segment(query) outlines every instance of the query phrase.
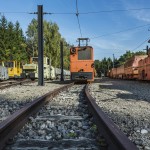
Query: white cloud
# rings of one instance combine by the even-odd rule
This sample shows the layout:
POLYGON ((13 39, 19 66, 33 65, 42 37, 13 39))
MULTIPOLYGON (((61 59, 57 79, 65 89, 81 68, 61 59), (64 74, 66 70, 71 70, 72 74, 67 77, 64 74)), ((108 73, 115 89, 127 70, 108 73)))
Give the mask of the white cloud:
POLYGON ((92 42, 91 42, 94 47, 101 49, 109 50, 110 49, 125 49, 125 47, 119 43, 119 42, 114 40, 110 40, 106 39, 107 40, 103 39, 98 39, 100 40, 95 40, 92 42))
POLYGON ((147 22, 150 23, 150 16, 149 18, 150 11, 148 10, 140 10, 142 11, 134 12, 130 13, 131 16, 141 21, 147 22))
MULTIPOLYGON (((148 9, 142 9, 144 10, 140 9, 142 10, 132 11, 127 11, 127 14, 132 17, 140 21, 148 22, 149 24, 150 20, 150 16, 149 18, 150 10, 148 9)), ((143 1, 139 1, 139 3, 136 2, 138 1, 133 1, 121 0, 126 10, 127 9, 132 9, 136 8, 134 9, 139 8, 147 8, 147 3, 143 1)))

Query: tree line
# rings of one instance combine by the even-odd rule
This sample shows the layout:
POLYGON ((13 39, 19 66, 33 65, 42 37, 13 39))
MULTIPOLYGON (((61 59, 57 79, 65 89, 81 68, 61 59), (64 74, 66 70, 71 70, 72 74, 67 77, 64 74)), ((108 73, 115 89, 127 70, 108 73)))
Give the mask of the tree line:
MULTIPOLYGON (((24 35, 23 30, 22 30, 18 21, 17 20, 14 24, 6 19, 5 16, 1 16, 0 21, 0 61, 4 61, 15 60, 19 61, 24 64, 25 63, 29 63, 30 57, 37 57, 38 55, 38 33, 37 29, 38 23, 36 19, 32 19, 32 20, 28 26, 26 33, 24 35)), ((66 42, 66 41, 61 35, 59 31, 59 28, 57 24, 50 21, 49 22, 45 20, 44 20, 43 24, 44 28, 43 32, 44 56, 50 57, 51 63, 54 67, 60 67, 60 41, 63 41, 64 47, 64 68, 67 69, 69 68, 69 50, 72 45, 66 42)), ((145 52, 141 51, 135 53, 128 50, 125 54, 121 55, 119 59, 115 58, 114 59, 110 58, 104 58, 100 61, 101 60, 95 60, 95 68, 98 75, 100 76, 102 73, 106 75, 108 70, 112 68, 113 66, 116 67, 120 66, 125 63, 126 60, 134 55, 141 55, 146 54, 145 52)))
MULTIPOLYGON (((12 22, 8 21, 7 20, 5 16, 0 17, 0 60, 3 61, 15 60, 19 61, 24 64, 25 63, 29 63, 30 56, 31 57, 37 57, 38 55, 38 30, 37 32, 38 23, 36 19, 32 19, 32 20, 28 26, 26 33, 24 35, 23 30, 22 30, 18 21, 14 24, 12 22)), ((69 68, 69 50, 71 46, 61 35, 59 31, 59 28, 57 24, 50 21, 49 22, 45 20, 44 19, 43 26, 44 26, 43 33, 44 54, 44 56, 49 57, 51 61, 51 64, 55 67, 60 67, 60 41, 62 41, 64 46, 64 68, 67 69, 69 68)))
POLYGON ((106 77, 108 71, 112 68, 114 67, 114 68, 118 67, 122 65, 130 58, 135 55, 146 55, 146 52, 143 51, 133 52, 129 50, 127 51, 126 52, 126 53, 122 55, 117 59, 118 58, 113 58, 113 59, 109 57, 109 58, 104 57, 101 61, 99 60, 95 60, 94 65, 95 63, 95 68, 98 76, 101 76, 103 73, 106 77))

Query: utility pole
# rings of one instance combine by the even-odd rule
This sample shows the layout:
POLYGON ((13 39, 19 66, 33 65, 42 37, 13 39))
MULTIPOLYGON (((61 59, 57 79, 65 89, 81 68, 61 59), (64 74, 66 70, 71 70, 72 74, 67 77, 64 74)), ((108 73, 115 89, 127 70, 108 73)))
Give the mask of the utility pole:
POLYGON ((60 55, 61 69, 61 76, 60 81, 64 81, 64 77, 63 68, 63 42, 61 40, 60 45, 60 55))
POLYGON ((113 55, 113 69, 114 67, 114 53, 113 55))
POLYGON ((43 5, 38 5, 38 85, 43 86, 44 86, 44 74, 43 59, 43 5))
MULTIPOLYGON (((39 85, 43 86, 44 84, 44 73, 43 58, 43 15, 46 14, 52 14, 50 13, 44 12, 43 14, 43 5, 38 5, 37 10, 38 8, 38 11, 33 13, 28 13, 31 14, 37 14, 38 16, 38 85, 39 85)), ((34 51, 33 52, 34 54, 34 51)))

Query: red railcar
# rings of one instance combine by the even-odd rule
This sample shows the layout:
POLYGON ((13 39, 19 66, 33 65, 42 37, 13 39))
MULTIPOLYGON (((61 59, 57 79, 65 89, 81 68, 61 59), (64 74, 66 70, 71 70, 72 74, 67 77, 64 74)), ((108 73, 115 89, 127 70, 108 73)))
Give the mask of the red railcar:
POLYGON ((137 79, 146 80, 150 80, 150 54, 148 58, 147 55, 137 55, 139 56, 134 56, 127 60, 124 65, 121 66, 116 68, 112 68, 110 71, 110 77, 114 78, 131 79, 137 79))
POLYGON ((125 65, 121 65, 121 66, 117 68, 117 78, 123 79, 125 75, 124 66, 125 65))
POLYGON ((147 57, 140 60, 138 66, 139 74, 139 78, 138 76, 139 80, 150 80, 150 52, 147 57))
POLYGON ((117 78, 117 68, 112 68, 109 73, 110 77, 113 78, 117 78))
POLYGON ((137 55, 139 56, 134 56, 129 59, 124 65, 124 71, 126 80, 127 79, 138 79, 139 75, 138 68, 138 64, 140 60, 145 58, 148 56, 146 55, 137 55))

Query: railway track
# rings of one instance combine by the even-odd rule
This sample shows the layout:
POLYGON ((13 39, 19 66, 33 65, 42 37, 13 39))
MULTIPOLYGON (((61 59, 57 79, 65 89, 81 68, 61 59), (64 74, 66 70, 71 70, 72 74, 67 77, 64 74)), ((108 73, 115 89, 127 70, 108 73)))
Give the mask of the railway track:
POLYGON ((75 149, 100 149, 129 150, 133 150, 137 149, 133 143, 115 126, 113 122, 109 120, 107 116, 102 112, 96 104, 94 99, 90 95, 88 91, 88 87, 87 85, 84 92, 84 85, 74 85, 72 83, 46 94, 43 96, 26 105, 25 107, 16 112, 11 116, 4 121, 0 123, 0 149, 17 149, 75 149), (20 133, 18 129, 21 129, 20 133))
POLYGON ((12 80, 14 81, 6 81, 8 82, 4 81, 6 82, 1 82, 0 85, 0 90, 2 90, 10 87, 13 86, 19 85, 30 82, 34 82, 30 80, 24 80, 18 81, 20 80, 16 81, 12 80))
POLYGON ((139 150, 149 150, 150 148, 150 121, 149 123, 150 117, 150 104, 149 106, 150 98, 149 92, 150 84, 136 81, 118 80, 106 78, 104 78, 99 81, 89 86, 90 93, 94 98, 99 106, 113 121, 132 142, 136 145, 139 150))
POLYGON ((17 81, 13 80, 10 80, 8 81, 4 81, 0 82, 0 86, 7 84, 11 84, 17 81))

